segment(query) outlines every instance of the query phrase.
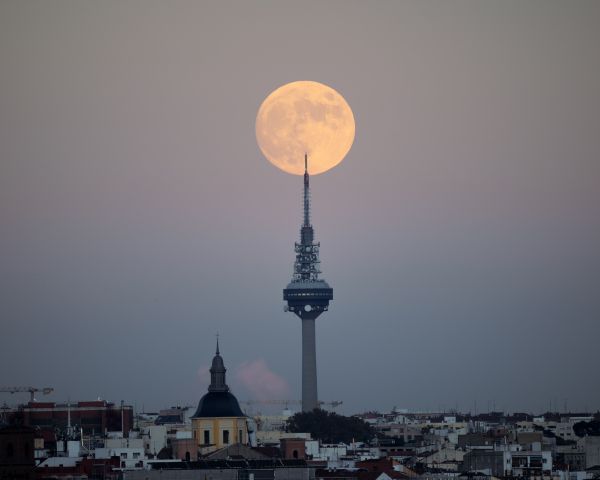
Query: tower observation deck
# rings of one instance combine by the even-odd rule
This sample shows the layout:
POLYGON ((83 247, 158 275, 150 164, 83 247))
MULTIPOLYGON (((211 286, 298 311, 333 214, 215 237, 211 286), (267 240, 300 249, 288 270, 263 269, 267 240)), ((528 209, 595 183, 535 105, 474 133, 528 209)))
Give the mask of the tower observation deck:
POLYGON ((283 291, 283 298, 287 303, 285 310, 290 311, 297 315, 302 321, 302 411, 311 411, 318 407, 316 355, 315 328, 315 320, 322 313, 328 310, 329 301, 333 299, 333 290, 324 280, 319 279, 320 269, 319 253, 320 243, 314 241, 314 231, 310 221, 310 197, 309 176, 307 166, 308 159, 305 154, 304 192, 303 201, 303 221, 300 231, 300 242, 295 242, 295 250, 296 256, 292 280, 283 291))

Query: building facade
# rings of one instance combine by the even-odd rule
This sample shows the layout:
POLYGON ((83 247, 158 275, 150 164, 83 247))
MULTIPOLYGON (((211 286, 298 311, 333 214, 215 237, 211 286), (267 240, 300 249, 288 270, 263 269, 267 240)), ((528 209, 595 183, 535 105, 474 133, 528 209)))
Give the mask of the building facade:
POLYGON ((72 404, 60 404, 52 402, 30 402, 21 408, 8 412, 9 419, 21 423, 26 426, 65 430, 70 426, 75 429, 81 429, 84 434, 103 434, 108 431, 122 431, 125 437, 133 427, 133 407, 129 405, 118 405, 102 400, 95 401, 82 401, 72 404))

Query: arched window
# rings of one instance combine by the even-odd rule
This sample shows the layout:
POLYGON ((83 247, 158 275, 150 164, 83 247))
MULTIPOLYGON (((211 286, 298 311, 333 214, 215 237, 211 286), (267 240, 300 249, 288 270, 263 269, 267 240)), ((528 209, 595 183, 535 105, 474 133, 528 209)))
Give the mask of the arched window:
POLYGON ((223 444, 229 444, 229 430, 223 430, 223 444))
POLYGON ((185 456, 185 460, 189 462, 191 457, 190 454, 190 452, 188 451, 186 451, 185 456))
POLYGON ((298 459, 298 450, 293 450, 293 451, 292 455, 294 459, 298 459))

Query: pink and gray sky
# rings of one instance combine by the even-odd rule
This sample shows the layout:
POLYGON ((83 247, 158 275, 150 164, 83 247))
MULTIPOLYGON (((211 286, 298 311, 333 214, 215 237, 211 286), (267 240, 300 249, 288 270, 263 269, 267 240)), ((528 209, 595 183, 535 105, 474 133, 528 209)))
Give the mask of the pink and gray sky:
POLYGON ((284 1, 4 1, 0 5, 0 383, 55 387, 54 400, 104 398, 153 408, 196 403, 208 385, 199 372, 210 363, 218 330, 231 386, 240 399, 276 396, 300 397, 300 321, 283 311, 282 290, 291 277, 294 246, 301 219, 301 178, 282 173, 261 156, 254 135, 255 116, 263 99, 275 88, 293 80, 313 80, 330 85, 346 97, 356 119, 356 140, 346 159, 333 170, 312 178, 314 221, 325 278, 334 288, 335 301, 317 323, 319 393, 322 400, 344 400, 343 412, 389 408, 487 410, 527 410, 600 408, 598 353, 600 321, 600 2, 594 0, 284 1))

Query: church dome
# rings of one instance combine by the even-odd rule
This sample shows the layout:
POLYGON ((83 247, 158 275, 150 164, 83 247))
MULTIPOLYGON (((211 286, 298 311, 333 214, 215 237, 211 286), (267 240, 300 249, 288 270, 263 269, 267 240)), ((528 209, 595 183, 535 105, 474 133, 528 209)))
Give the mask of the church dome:
POLYGON ((210 369, 211 378, 211 382, 208 388, 208 392, 200 399, 196 412, 192 418, 238 417, 243 417, 245 416, 240 407, 237 399, 229 390, 226 380, 226 370, 223 359, 220 355, 218 341, 217 342, 216 353, 212 361, 212 365, 210 369))
POLYGON ((244 415, 235 396, 229 392, 222 392, 209 392, 203 396, 200 400, 194 417, 198 418, 225 417, 244 417, 244 415))

